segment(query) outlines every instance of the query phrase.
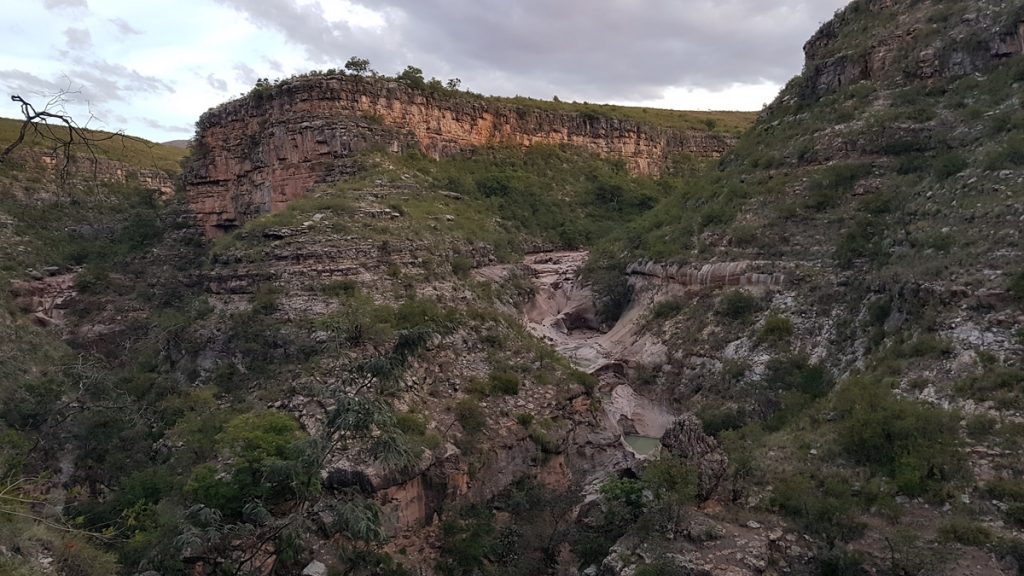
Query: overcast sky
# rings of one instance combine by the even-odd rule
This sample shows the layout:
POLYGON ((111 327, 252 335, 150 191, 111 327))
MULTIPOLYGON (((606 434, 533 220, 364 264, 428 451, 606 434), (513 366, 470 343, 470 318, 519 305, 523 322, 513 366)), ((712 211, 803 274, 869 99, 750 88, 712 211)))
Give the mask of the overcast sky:
MULTIPOLYGON (((72 87, 95 117, 92 127, 119 130, 159 141, 191 137, 195 120, 205 110, 248 90, 259 77, 277 78, 314 69, 340 68, 350 55, 366 56, 377 70, 391 75, 411 63, 424 69, 427 76, 462 78, 464 87, 481 93, 620 103, 683 109, 760 109, 802 65, 802 42, 848 0, 9 0, 0 11, 0 91, 27 96, 72 87)), ((18 109, 5 98, 0 103, 0 116, 17 117, 18 109)), ((80 118, 88 115, 85 107, 72 108, 80 118)))

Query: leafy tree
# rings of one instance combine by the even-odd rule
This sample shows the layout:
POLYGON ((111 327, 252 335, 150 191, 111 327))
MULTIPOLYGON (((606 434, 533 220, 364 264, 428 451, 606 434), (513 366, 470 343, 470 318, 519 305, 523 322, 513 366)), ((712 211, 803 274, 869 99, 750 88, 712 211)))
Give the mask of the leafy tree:
POLYGON ((453 78, 448 80, 445 86, 448 90, 452 91, 456 91, 460 89, 462 83, 461 79, 457 78, 453 78))
POLYGON ((370 70, 370 62, 368 59, 352 56, 346 63, 344 67, 347 72, 360 76, 367 74, 370 70))
POLYGON ((412 88, 419 89, 424 89, 426 86, 426 81, 424 75, 423 70, 417 67, 411 65, 406 67, 407 68, 397 75, 396 80, 412 88))

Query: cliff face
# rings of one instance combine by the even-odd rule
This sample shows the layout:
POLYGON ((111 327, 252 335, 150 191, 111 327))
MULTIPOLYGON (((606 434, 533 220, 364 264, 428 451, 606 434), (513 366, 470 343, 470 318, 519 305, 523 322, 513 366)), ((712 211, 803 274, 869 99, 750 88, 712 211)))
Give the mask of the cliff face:
POLYGON ((803 96, 807 99, 822 97, 862 81, 896 84, 952 77, 982 72, 997 62, 1024 52, 1024 11, 999 0, 985 0, 963 9, 961 3, 949 2, 948 12, 935 11, 930 3, 907 0, 858 0, 839 13, 819 30, 804 46, 808 72, 803 96))
POLYGON ((294 80, 263 94, 257 93, 208 112, 200 121, 193 161, 186 173, 186 188, 190 203, 209 236, 241 224, 255 216, 280 209, 318 183, 333 181, 355 169, 350 160, 361 151, 375 149, 401 153, 414 148, 433 158, 446 157, 471 148, 495 144, 531 145, 540 144, 570 144, 604 156, 623 159, 632 174, 658 175, 673 154, 685 153, 701 158, 717 158, 733 145, 733 137, 705 131, 664 129, 602 116, 537 110, 498 104, 474 97, 429 94, 395 83, 355 77, 324 76, 294 80))

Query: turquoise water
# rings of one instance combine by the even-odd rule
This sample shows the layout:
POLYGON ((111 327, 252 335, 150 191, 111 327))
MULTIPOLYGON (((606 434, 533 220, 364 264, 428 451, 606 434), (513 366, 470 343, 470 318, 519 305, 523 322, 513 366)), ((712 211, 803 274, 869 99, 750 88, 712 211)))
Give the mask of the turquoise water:
POLYGON ((632 448, 635 453, 642 456, 654 455, 659 451, 661 444, 660 439, 642 436, 632 435, 625 435, 624 439, 628 445, 632 448))

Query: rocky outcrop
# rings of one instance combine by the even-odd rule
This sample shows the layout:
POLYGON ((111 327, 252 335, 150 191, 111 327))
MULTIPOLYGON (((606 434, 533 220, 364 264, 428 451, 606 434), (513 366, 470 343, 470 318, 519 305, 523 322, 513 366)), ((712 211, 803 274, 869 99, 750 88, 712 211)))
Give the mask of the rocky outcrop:
MULTIPOLYGON (((907 0, 857 0, 824 25, 804 46, 807 62, 802 98, 808 99, 819 98, 861 81, 895 83, 961 76, 986 70, 995 62, 1024 52, 1024 13, 1019 8, 1008 10, 1003 2, 984 1, 967 3, 959 0, 947 4, 964 4, 962 17, 953 22, 934 21, 917 13, 930 9, 928 5, 907 0), (871 28, 879 32, 873 36, 864 35, 864 22, 874 22, 871 28)), ((951 14, 960 12, 951 8, 951 14)))
POLYGON ((356 169, 351 159, 365 150, 386 150, 397 154, 414 149, 434 158, 447 157, 471 148, 499 144, 530 146, 538 144, 570 144, 607 157, 621 158, 633 173, 657 175, 672 155, 684 153, 703 158, 717 158, 732 146, 735 138, 706 131, 665 129, 609 117, 512 106, 470 95, 418 91, 394 82, 359 77, 323 75, 297 79, 232 102, 206 113, 200 120, 191 164, 186 172, 186 189, 193 209, 210 236, 262 214, 278 210, 319 183, 335 181, 356 169))
MULTIPOLYGON (((90 186, 95 183, 136 184, 143 189, 154 192, 164 201, 174 194, 178 180, 178 176, 156 168, 143 168, 103 157, 90 157, 84 154, 79 154, 72 157, 67 169, 67 185, 80 188, 90 186)), ((18 151, 15 156, 16 160, 39 168, 38 173, 48 179, 49 188, 56 188, 60 172, 64 169, 62 157, 58 154, 40 149, 31 148, 18 151)))
POLYGON ((780 269, 781 265, 771 262, 751 262, 747 261, 712 263, 698 267, 664 264, 651 261, 639 261, 629 266, 626 273, 632 276, 646 277, 668 282, 689 288, 728 287, 780 287, 787 277, 780 269))
POLYGON ((64 273, 59 269, 46 269, 42 273, 31 271, 35 277, 32 281, 14 282, 8 290, 13 299, 14 305, 21 311, 29 315, 35 324, 45 327, 63 324, 66 311, 77 294, 75 287, 76 271, 64 273))
POLYGON ((661 439, 662 445, 672 454, 694 465, 698 472, 698 495, 703 501, 712 498, 719 488, 728 473, 728 459, 715 438, 704 433, 701 421, 691 413, 678 417, 661 439))

